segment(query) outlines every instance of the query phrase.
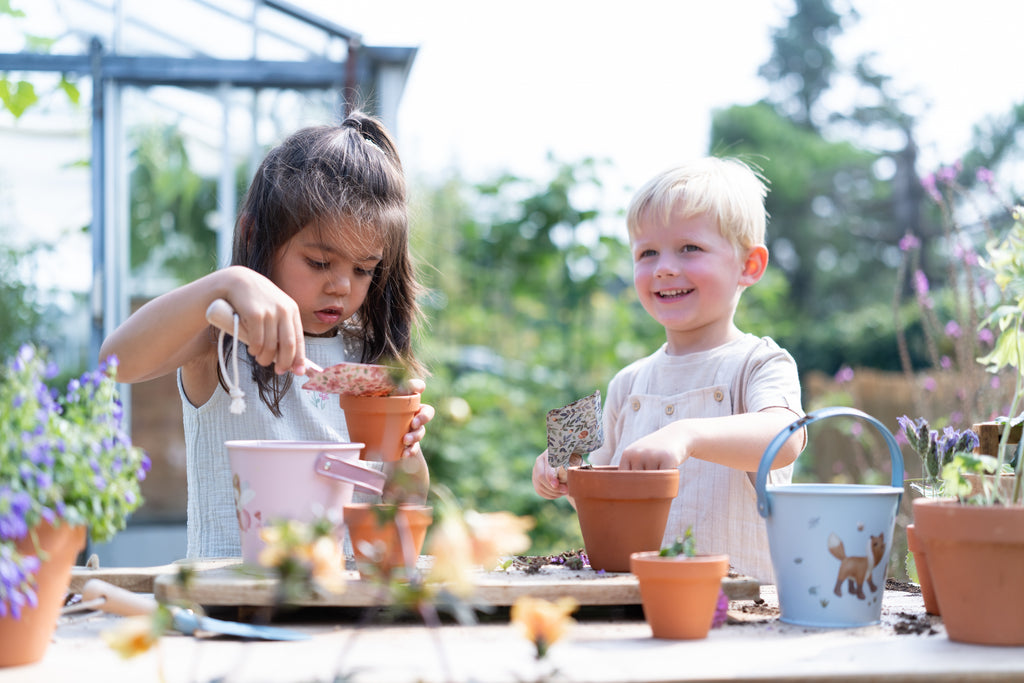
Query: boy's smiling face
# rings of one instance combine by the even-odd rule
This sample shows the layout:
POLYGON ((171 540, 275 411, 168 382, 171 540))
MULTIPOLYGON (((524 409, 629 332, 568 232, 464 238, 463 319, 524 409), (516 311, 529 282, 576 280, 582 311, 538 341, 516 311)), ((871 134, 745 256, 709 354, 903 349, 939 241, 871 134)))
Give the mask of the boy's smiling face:
POLYGON ((640 301, 647 312, 667 330, 668 353, 674 355, 713 348, 729 341, 740 334, 733 324, 733 316, 742 290, 759 280, 767 263, 767 251, 762 245, 740 251, 723 235, 710 215, 701 213, 684 219, 680 211, 674 210, 666 221, 649 216, 642 221, 631 242, 634 265, 634 285, 640 301))

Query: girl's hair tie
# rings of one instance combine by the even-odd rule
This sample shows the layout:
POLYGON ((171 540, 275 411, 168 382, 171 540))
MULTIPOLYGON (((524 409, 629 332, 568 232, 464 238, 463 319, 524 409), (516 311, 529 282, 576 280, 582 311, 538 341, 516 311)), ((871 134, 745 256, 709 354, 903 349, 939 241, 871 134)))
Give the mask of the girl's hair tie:
POLYGON ((230 410, 231 414, 242 414, 245 410, 245 395, 240 387, 238 369, 238 336, 239 318, 238 313, 233 313, 232 362, 233 375, 229 375, 226 368, 224 353, 224 338, 225 332, 222 328, 219 333, 218 344, 218 358, 221 372, 228 386, 231 399, 230 410))

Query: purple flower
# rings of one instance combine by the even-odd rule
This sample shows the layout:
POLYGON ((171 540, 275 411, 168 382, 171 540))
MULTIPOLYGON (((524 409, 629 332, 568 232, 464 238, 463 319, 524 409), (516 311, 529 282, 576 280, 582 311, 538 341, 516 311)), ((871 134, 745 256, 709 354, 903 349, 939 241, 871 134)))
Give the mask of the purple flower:
POLYGON ((994 186, 994 175, 992 171, 985 167, 979 167, 976 172, 976 177, 977 181, 985 184, 991 188, 994 186))
POLYGON ((908 232, 899 240, 899 247, 901 251, 906 252, 919 247, 921 243, 919 239, 913 234, 908 232))
POLYGON ((942 197, 936 186, 936 178, 934 174, 928 174, 920 181, 923 187, 931 198, 937 203, 942 203, 942 197))
POLYGON ((854 380, 854 370, 847 365, 843 365, 835 375, 834 380, 839 384, 844 384, 854 380))
POLYGON ((938 181, 948 185, 954 183, 960 163, 958 160, 955 166, 945 166, 940 168, 937 174, 938 181))
POLYGON ((728 611, 729 603, 728 596, 720 589, 718 599, 712 621, 711 628, 717 628, 723 625, 728 620, 728 611))
POLYGON ((923 380, 922 384, 922 388, 927 392, 932 392, 936 390, 937 384, 935 379, 930 376, 926 376, 923 380))
POLYGON ((920 303, 924 308, 931 309, 934 304, 928 295, 930 290, 929 283, 927 277, 921 269, 914 272, 914 288, 920 303))
POLYGON ((952 366, 952 362, 951 358, 947 355, 943 355, 940 361, 940 365, 942 369, 949 370, 952 366))
POLYGON ((950 320, 945 326, 945 334, 950 337, 956 339, 960 337, 962 333, 961 327, 956 320, 950 320))
POLYGON ((991 345, 994 341, 994 335, 992 331, 988 328, 984 328, 979 331, 977 337, 979 341, 985 344, 991 345))

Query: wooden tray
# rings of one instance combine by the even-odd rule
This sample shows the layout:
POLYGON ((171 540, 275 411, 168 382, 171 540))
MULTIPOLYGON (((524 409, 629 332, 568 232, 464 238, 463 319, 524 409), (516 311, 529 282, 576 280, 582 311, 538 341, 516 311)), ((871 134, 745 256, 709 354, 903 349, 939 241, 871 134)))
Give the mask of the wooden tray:
MULTIPOLYGON (((552 600, 565 596, 572 596, 582 605, 640 605, 639 589, 636 577, 630 573, 599 573, 589 569, 575 570, 548 564, 533 574, 514 568, 506 571, 479 572, 472 602, 480 605, 509 606, 519 597, 526 595, 552 600)), ((186 595, 173 572, 162 573, 153 580, 153 591, 158 600, 169 601, 187 599, 205 606, 221 606, 258 607, 275 605, 277 581, 257 568, 243 566, 239 560, 229 560, 217 566, 199 569, 186 595)), ((341 594, 320 596, 296 603, 302 606, 361 607, 384 604, 379 586, 370 581, 362 580, 355 570, 348 570, 346 590, 341 594)), ((760 598, 760 584, 752 577, 726 577, 721 584, 729 600, 754 600, 760 598)))

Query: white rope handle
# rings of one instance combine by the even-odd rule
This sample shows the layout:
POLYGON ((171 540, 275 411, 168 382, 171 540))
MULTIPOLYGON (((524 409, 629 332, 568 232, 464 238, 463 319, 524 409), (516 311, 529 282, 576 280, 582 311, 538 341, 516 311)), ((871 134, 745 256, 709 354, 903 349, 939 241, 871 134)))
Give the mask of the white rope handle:
POLYGON ((224 340, 225 330, 220 329, 218 340, 218 358, 221 372, 228 386, 231 399, 230 410, 231 414, 242 414, 245 410, 245 395, 240 387, 238 369, 238 338, 239 316, 233 312, 232 365, 232 376, 227 371, 224 354, 224 340))

